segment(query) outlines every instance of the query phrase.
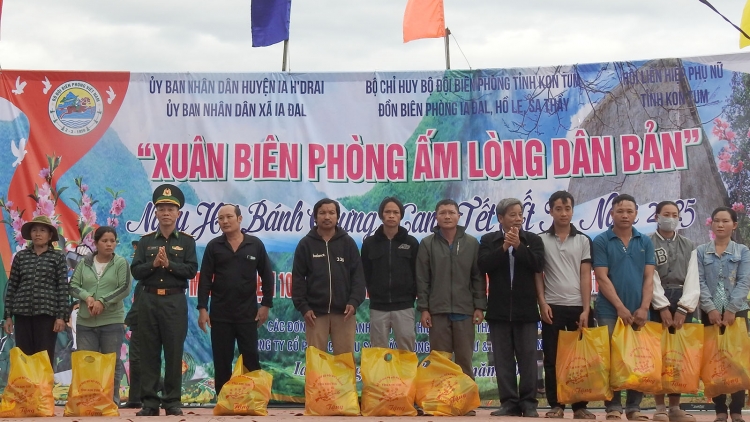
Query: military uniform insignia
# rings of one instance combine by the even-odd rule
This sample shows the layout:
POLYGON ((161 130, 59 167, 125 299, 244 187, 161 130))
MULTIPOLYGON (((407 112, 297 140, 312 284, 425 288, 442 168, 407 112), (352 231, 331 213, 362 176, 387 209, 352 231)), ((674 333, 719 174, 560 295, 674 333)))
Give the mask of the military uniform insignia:
POLYGON ((184 249, 182 247, 178 245, 176 245, 172 246, 173 251, 174 250, 181 251, 184 249))
POLYGON ((163 191, 163 196, 172 196, 172 193, 170 188, 165 188, 163 191))

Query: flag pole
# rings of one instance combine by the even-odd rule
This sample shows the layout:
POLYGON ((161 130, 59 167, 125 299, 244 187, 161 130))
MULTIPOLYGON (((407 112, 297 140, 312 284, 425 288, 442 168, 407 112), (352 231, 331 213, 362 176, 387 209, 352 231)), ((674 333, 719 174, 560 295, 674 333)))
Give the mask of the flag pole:
POLYGON ((285 41, 284 39, 283 52, 282 70, 283 72, 287 71, 287 66, 288 46, 289 41, 287 38, 285 41))
POLYGON ((449 40, 449 35, 451 34, 450 30, 446 26, 445 33, 445 49, 446 69, 450 71, 450 61, 449 40))

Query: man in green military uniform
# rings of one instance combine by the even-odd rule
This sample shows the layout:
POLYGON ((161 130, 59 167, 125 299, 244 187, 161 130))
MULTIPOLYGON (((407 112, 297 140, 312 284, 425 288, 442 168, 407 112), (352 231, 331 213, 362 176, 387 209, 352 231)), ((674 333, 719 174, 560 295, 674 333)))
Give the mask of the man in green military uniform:
POLYGON ((138 333, 141 346, 140 355, 142 409, 137 416, 158 416, 160 404, 168 415, 182 415, 181 404, 182 365, 183 347, 187 332, 188 312, 185 291, 189 280, 196 275, 198 264, 194 239, 187 234, 176 230, 176 223, 180 209, 184 204, 184 194, 175 185, 165 184, 158 187, 153 194, 156 218, 159 222, 159 229, 155 232, 144 235, 140 240, 131 265, 131 272, 143 288, 138 301, 138 333), (165 369, 163 396, 158 397, 162 348, 164 353, 165 369))

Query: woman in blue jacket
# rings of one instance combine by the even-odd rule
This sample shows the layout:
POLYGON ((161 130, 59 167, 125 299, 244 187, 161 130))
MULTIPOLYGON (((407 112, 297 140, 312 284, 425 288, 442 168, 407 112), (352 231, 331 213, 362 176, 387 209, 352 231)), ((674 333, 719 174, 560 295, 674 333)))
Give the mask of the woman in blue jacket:
MULTIPOLYGON (((734 324, 737 317, 747 318, 748 310, 747 296, 750 289, 750 250, 746 246, 732 241, 731 236, 736 227, 738 219, 735 211, 727 207, 720 207, 713 210, 711 228, 716 238, 708 243, 698 246, 697 253, 700 287, 700 306, 703 312, 703 325, 729 326, 734 324)), ((726 404, 726 393, 711 399, 715 403, 716 417, 715 422, 727 422, 727 410, 733 422, 743 422, 741 413, 745 400, 745 393, 744 389, 731 394, 731 402, 728 408, 726 404)))

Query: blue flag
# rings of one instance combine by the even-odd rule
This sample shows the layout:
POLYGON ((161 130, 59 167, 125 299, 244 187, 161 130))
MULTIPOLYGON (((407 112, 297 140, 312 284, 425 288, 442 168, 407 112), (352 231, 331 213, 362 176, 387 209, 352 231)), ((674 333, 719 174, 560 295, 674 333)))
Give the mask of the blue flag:
POLYGON ((289 39, 291 0, 252 0, 251 11, 252 47, 258 47, 269 46, 285 40, 289 39))

